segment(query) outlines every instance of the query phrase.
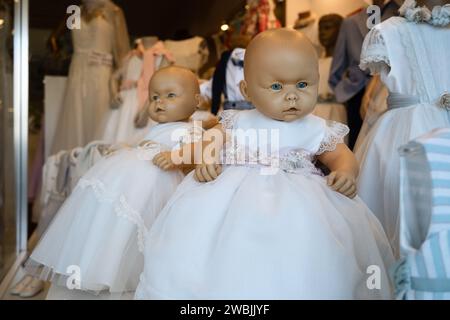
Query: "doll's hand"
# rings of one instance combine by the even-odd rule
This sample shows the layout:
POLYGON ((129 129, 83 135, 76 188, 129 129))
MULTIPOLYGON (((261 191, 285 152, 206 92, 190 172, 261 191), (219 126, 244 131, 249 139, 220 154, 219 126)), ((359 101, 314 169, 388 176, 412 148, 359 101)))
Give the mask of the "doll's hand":
POLYGON ((222 170, 222 168, 220 164, 199 164, 201 165, 197 165, 195 170, 194 177, 198 182, 209 182, 214 180, 221 174, 222 170))
POLYGON ((171 157, 171 153, 172 152, 168 151, 166 152, 162 152, 156 155, 153 159, 153 164, 157 166, 163 170, 167 171, 176 169, 177 167, 172 161, 171 157))
POLYGON ((356 196, 357 192, 356 184, 355 179, 353 175, 344 171, 332 171, 327 177, 327 184, 334 190, 350 198, 354 198, 356 196))

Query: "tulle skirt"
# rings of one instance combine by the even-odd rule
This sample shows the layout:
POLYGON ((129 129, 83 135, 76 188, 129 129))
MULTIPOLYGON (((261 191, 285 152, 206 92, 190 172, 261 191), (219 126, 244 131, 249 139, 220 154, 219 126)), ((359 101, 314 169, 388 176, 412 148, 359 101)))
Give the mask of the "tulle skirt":
POLYGON ((179 171, 165 172, 153 165, 151 161, 154 155, 137 149, 125 149, 97 163, 83 176, 70 196, 64 203, 30 257, 27 267, 28 271, 45 280, 52 280, 54 284, 66 286, 70 282, 78 289, 90 291, 97 293, 103 290, 114 292, 134 291, 137 287, 139 276, 143 268, 143 258, 142 253, 145 235, 159 212, 184 176, 179 171))
POLYGON ((359 198, 350 199, 331 190, 322 176, 307 174, 290 174, 280 171, 274 175, 260 175, 260 169, 234 166, 225 168, 223 173, 213 182, 202 184, 195 181, 192 174, 187 176, 156 220, 147 236, 145 250, 145 267, 136 294, 135 299, 342 299, 391 298, 391 289, 386 269, 393 261, 390 247, 380 224, 359 198), (372 272, 371 268, 378 268, 380 287, 374 290, 368 288, 367 283, 372 272))

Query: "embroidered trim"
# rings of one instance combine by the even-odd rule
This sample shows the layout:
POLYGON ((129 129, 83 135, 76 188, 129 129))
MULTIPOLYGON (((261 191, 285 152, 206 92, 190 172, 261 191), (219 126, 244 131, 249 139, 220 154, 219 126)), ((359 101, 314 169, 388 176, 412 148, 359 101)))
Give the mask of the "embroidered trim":
POLYGON ((79 181, 78 186, 83 189, 92 188, 96 197, 99 202, 104 203, 108 203, 112 205, 117 216, 122 217, 126 219, 137 226, 137 240, 138 250, 143 253, 145 242, 145 237, 148 231, 145 225, 144 221, 138 211, 132 208, 132 207, 123 195, 118 196, 108 193, 106 187, 100 180, 96 179, 89 180, 82 177, 79 181))
POLYGON ((375 74, 380 73, 386 66, 390 66, 390 61, 387 53, 386 46, 384 39, 381 33, 378 29, 374 28, 370 32, 364 41, 363 46, 361 61, 359 66, 363 70, 370 69, 372 75, 375 74))
POLYGON ((345 125, 338 122, 332 121, 327 121, 327 129, 318 151, 315 155, 320 155, 326 152, 330 152, 335 150, 338 144, 344 143, 344 138, 349 132, 349 128, 345 125))
POLYGON ((219 121, 222 125, 224 130, 229 130, 233 129, 234 119, 235 115, 240 111, 230 109, 228 110, 223 110, 219 115, 219 121))
POLYGON ((425 70, 420 67, 419 58, 417 55, 416 50, 412 49, 414 48, 412 29, 411 31, 409 26, 406 24, 404 28, 398 28, 399 35, 401 43, 404 49, 405 54, 408 61, 411 65, 412 83, 413 87, 415 87, 418 93, 419 98, 423 101, 424 97, 428 97, 426 86, 426 82, 420 70, 425 70))
POLYGON ((290 149, 272 153, 268 155, 262 153, 258 150, 251 150, 241 145, 228 142, 222 151, 222 164, 229 165, 239 165, 253 167, 268 167, 276 169, 280 169, 288 173, 306 173, 322 175, 321 171, 315 167, 313 155, 304 149, 290 149))

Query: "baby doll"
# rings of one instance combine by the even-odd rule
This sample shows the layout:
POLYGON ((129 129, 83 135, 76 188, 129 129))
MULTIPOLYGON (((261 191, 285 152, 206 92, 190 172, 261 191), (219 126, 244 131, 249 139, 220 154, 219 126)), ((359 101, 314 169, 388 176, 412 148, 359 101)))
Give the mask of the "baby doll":
POLYGON ((317 55, 311 43, 299 32, 286 29, 276 29, 261 33, 252 40, 245 55, 245 77, 241 84, 241 92, 257 109, 238 111, 231 110, 223 112, 220 124, 207 132, 217 132, 213 141, 205 145, 204 151, 212 146, 219 147, 222 134, 226 133, 228 141, 223 150, 224 165, 207 159, 185 178, 159 215, 146 239, 144 268, 135 298, 142 299, 316 299, 390 298, 390 287, 385 266, 391 263, 392 255, 385 235, 377 220, 356 195, 355 182, 357 164, 352 154, 342 141, 348 130, 347 126, 334 122, 328 122, 311 114, 316 104, 319 80, 317 55), (317 159, 328 166, 332 173, 325 179, 312 163, 317 159), (377 269, 377 284, 371 283, 369 269, 377 269), (270 146, 270 153, 264 146, 270 146))
POLYGON ((44 267, 41 275, 57 284, 65 285, 66 279, 73 271, 72 266, 76 266, 80 272, 80 282, 75 284, 77 289, 98 292, 107 290, 111 293, 118 293, 135 290, 143 267, 143 242, 146 234, 156 216, 182 179, 183 175, 180 170, 164 171, 151 163, 156 154, 162 150, 170 150, 190 141, 195 137, 195 127, 187 121, 194 112, 199 101, 199 88, 196 76, 189 70, 178 67, 168 67, 159 70, 153 76, 149 85, 149 116, 158 124, 151 128, 143 141, 135 148, 126 148, 115 151, 92 167, 80 180, 76 188, 60 209, 46 233, 31 255, 31 262, 27 268, 44 267))

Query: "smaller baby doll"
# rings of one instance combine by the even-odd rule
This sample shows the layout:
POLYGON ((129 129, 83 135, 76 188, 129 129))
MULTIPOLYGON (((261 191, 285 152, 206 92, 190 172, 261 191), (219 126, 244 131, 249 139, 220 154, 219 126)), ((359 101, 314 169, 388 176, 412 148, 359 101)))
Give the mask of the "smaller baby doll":
POLYGON ((149 117, 158 124, 150 128, 144 140, 136 148, 124 148, 114 151, 106 158, 95 164, 80 180, 77 186, 56 215, 51 225, 31 255, 31 262, 28 267, 43 267, 42 276, 52 280, 55 285, 65 283, 70 265, 77 265, 82 273, 79 289, 94 292, 106 291, 110 293, 120 293, 135 290, 143 267, 143 256, 144 238, 157 215, 184 176, 180 170, 164 171, 151 163, 155 155, 166 150, 178 149, 195 138, 195 127, 188 121, 199 103, 199 87, 197 78, 191 71, 178 67, 167 67, 155 72, 149 83, 149 117))
POLYGON ((355 182, 358 166, 353 155, 343 142, 343 138, 348 132, 347 126, 334 122, 330 122, 311 114, 317 101, 319 76, 317 55, 310 41, 299 32, 287 29, 277 29, 264 32, 255 37, 248 46, 245 57, 244 79, 240 85, 243 96, 257 108, 243 111, 229 110, 222 113, 220 124, 205 133, 216 132, 215 138, 208 144, 204 137, 204 152, 212 146, 222 150, 222 162, 211 162, 207 159, 185 178, 159 215, 145 241, 145 265, 135 297, 139 299, 343 299, 390 298, 391 292, 386 267, 392 263, 392 252, 380 224, 356 194, 355 182), (371 266, 378 266, 379 286, 369 290, 367 269, 371 266), (326 177, 313 166, 317 159, 329 167, 331 174, 326 177))

